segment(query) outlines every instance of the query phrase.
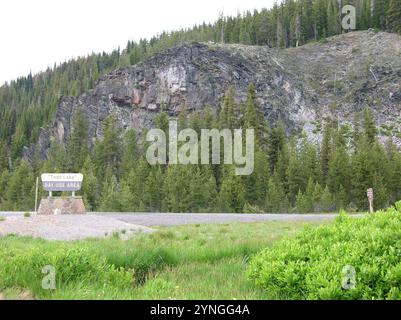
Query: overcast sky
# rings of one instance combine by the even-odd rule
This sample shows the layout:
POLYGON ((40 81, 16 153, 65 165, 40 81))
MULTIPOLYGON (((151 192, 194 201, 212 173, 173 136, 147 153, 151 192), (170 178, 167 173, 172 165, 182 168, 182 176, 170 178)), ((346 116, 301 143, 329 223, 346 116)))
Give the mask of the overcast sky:
POLYGON ((214 22, 218 17, 219 12, 223 11, 225 15, 235 15, 246 10, 268 8, 273 5, 274 0, 145 0, 138 1, 127 0, 0 0, 0 85, 17 77, 27 75, 30 71, 36 73, 56 63, 62 62, 71 58, 88 54, 92 52, 109 52, 119 46, 124 48, 128 40, 137 40, 141 38, 148 38, 165 30, 169 31, 188 27, 204 22, 214 22))

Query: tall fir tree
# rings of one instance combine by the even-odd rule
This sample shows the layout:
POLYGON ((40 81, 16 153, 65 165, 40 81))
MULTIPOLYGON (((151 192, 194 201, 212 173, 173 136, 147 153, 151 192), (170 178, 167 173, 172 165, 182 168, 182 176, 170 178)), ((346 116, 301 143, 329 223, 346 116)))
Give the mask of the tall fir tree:
POLYGON ((103 125, 104 129, 103 139, 97 141, 95 148, 95 160, 97 172, 97 177, 102 177, 106 171, 110 168, 113 175, 118 179, 120 172, 120 164, 122 160, 122 146, 121 129, 118 127, 117 122, 115 115, 111 115, 105 120, 103 125))
POLYGON ((88 122, 86 118, 81 109, 78 109, 75 114, 73 120, 72 129, 67 145, 67 154, 69 155, 68 159, 67 170, 70 172, 77 172, 81 169, 88 154, 88 122))
POLYGON ((392 32, 401 33, 401 0, 389 0, 387 12, 387 23, 386 25, 388 30, 392 32))

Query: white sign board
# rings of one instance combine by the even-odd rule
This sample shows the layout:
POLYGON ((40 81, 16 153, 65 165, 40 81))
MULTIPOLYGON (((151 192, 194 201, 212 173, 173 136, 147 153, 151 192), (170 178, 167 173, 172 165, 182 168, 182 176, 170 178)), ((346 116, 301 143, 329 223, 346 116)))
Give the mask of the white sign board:
POLYGON ((83 175, 79 173, 46 173, 41 175, 42 184, 45 191, 77 191, 81 189, 83 179, 83 175))
POLYGON ((367 190, 367 196, 369 199, 373 199, 373 190, 374 189, 370 188, 368 189, 367 190))
POLYGON ((369 188, 368 190, 367 188, 367 195, 369 203, 369 208, 371 213, 373 213, 373 188, 369 188))

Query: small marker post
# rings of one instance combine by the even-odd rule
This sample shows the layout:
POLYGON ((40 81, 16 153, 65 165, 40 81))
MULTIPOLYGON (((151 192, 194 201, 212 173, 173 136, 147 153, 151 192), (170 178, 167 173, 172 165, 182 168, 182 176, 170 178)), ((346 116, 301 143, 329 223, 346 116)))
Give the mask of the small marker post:
POLYGON ((39 177, 36 177, 35 193, 35 213, 37 213, 37 207, 38 195, 38 191, 39 177))
POLYGON ((369 188, 368 190, 367 188, 367 195, 369 203, 369 207, 370 213, 373 213, 373 197, 374 199, 373 192, 373 188, 369 188))

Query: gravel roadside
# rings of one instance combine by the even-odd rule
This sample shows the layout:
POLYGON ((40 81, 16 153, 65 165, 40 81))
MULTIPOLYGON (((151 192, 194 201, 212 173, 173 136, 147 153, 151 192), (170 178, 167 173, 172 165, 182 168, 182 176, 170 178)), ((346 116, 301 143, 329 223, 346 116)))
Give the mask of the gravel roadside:
POLYGON ((4 220, 0 222, 0 236, 12 234, 23 236, 37 237, 49 240, 61 240, 70 241, 96 237, 96 238, 109 236, 118 232, 121 239, 127 239, 140 232, 150 232, 155 231, 150 228, 129 223, 109 217, 98 216, 94 215, 58 215, 46 216, 33 214, 29 217, 24 217, 23 214, 17 215, 3 215, 4 220))

